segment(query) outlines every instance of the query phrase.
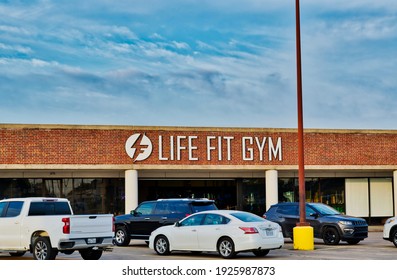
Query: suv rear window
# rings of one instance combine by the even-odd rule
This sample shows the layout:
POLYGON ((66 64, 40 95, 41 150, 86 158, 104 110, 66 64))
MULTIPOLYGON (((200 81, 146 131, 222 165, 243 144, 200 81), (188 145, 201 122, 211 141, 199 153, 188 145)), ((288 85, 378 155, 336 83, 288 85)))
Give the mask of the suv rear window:
POLYGON ((278 207, 276 212, 285 215, 299 215, 299 212, 298 205, 282 205, 278 207))
POLYGON ((68 202, 32 202, 30 206, 29 212, 28 216, 35 216, 54 215, 71 215, 71 210, 69 206, 68 202))
POLYGON ((217 209, 216 205, 212 202, 192 202, 192 209, 193 213, 209 210, 217 210, 217 209))

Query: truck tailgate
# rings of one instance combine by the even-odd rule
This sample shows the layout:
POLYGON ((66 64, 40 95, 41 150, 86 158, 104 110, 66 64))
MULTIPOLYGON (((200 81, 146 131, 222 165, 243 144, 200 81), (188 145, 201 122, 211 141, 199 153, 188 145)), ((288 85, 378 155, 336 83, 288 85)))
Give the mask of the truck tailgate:
POLYGON ((70 217, 70 238, 78 238, 94 236, 97 237, 106 237, 113 236, 113 214, 104 214, 98 215, 92 214, 94 215, 74 215, 70 217))

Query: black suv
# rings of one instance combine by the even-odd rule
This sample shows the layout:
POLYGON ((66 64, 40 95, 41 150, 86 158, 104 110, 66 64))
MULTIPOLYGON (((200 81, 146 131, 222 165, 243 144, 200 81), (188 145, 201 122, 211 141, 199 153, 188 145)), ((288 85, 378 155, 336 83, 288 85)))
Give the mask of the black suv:
MULTIPOLYGON (((337 245, 341 241, 345 241, 349 244, 357 244, 362 240, 368 237, 368 224, 364 219, 360 218, 343 215, 333 208, 325 204, 319 203, 306 203, 306 222, 308 222, 313 229, 315 238, 323 239, 324 243, 328 245, 337 245)), ((284 237, 293 238, 293 229, 299 221, 299 202, 279 203, 271 206, 269 210, 264 215, 265 219, 276 222, 282 227, 284 237)))
POLYGON ((160 227, 166 225, 170 225, 193 213, 208 210, 216 210, 217 208, 213 200, 203 199, 161 199, 154 201, 146 201, 139 204, 137 208, 128 214, 115 217, 115 234, 114 243, 118 246, 127 246, 130 242, 131 239, 138 239, 148 241, 151 232, 160 227))

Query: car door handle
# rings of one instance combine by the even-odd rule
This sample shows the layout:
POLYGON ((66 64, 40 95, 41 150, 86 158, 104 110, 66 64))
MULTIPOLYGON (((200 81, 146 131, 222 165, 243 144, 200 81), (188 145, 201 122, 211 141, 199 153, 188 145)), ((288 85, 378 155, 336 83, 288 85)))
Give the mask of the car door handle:
POLYGON ((163 217, 160 219, 167 220, 167 217, 163 217))
POLYGON ((146 220, 150 220, 150 218, 143 218, 146 220))
POLYGON ((196 232, 198 230, 193 229, 192 232, 196 232))

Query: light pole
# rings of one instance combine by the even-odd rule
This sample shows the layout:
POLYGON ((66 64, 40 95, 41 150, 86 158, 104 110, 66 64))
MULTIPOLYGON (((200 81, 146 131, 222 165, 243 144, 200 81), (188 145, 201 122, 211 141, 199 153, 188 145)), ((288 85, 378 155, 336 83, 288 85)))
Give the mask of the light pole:
POLYGON ((303 112, 302 89, 301 53, 300 26, 300 9, 299 0, 295 0, 296 20, 296 47, 297 69, 297 89, 298 121, 298 152, 299 186, 299 209, 300 215, 299 222, 293 231, 294 241, 294 249, 310 250, 314 249, 314 244, 313 229, 306 221, 306 212, 305 203, 306 199, 305 192, 305 183, 304 160, 304 144, 303 121, 303 112))

